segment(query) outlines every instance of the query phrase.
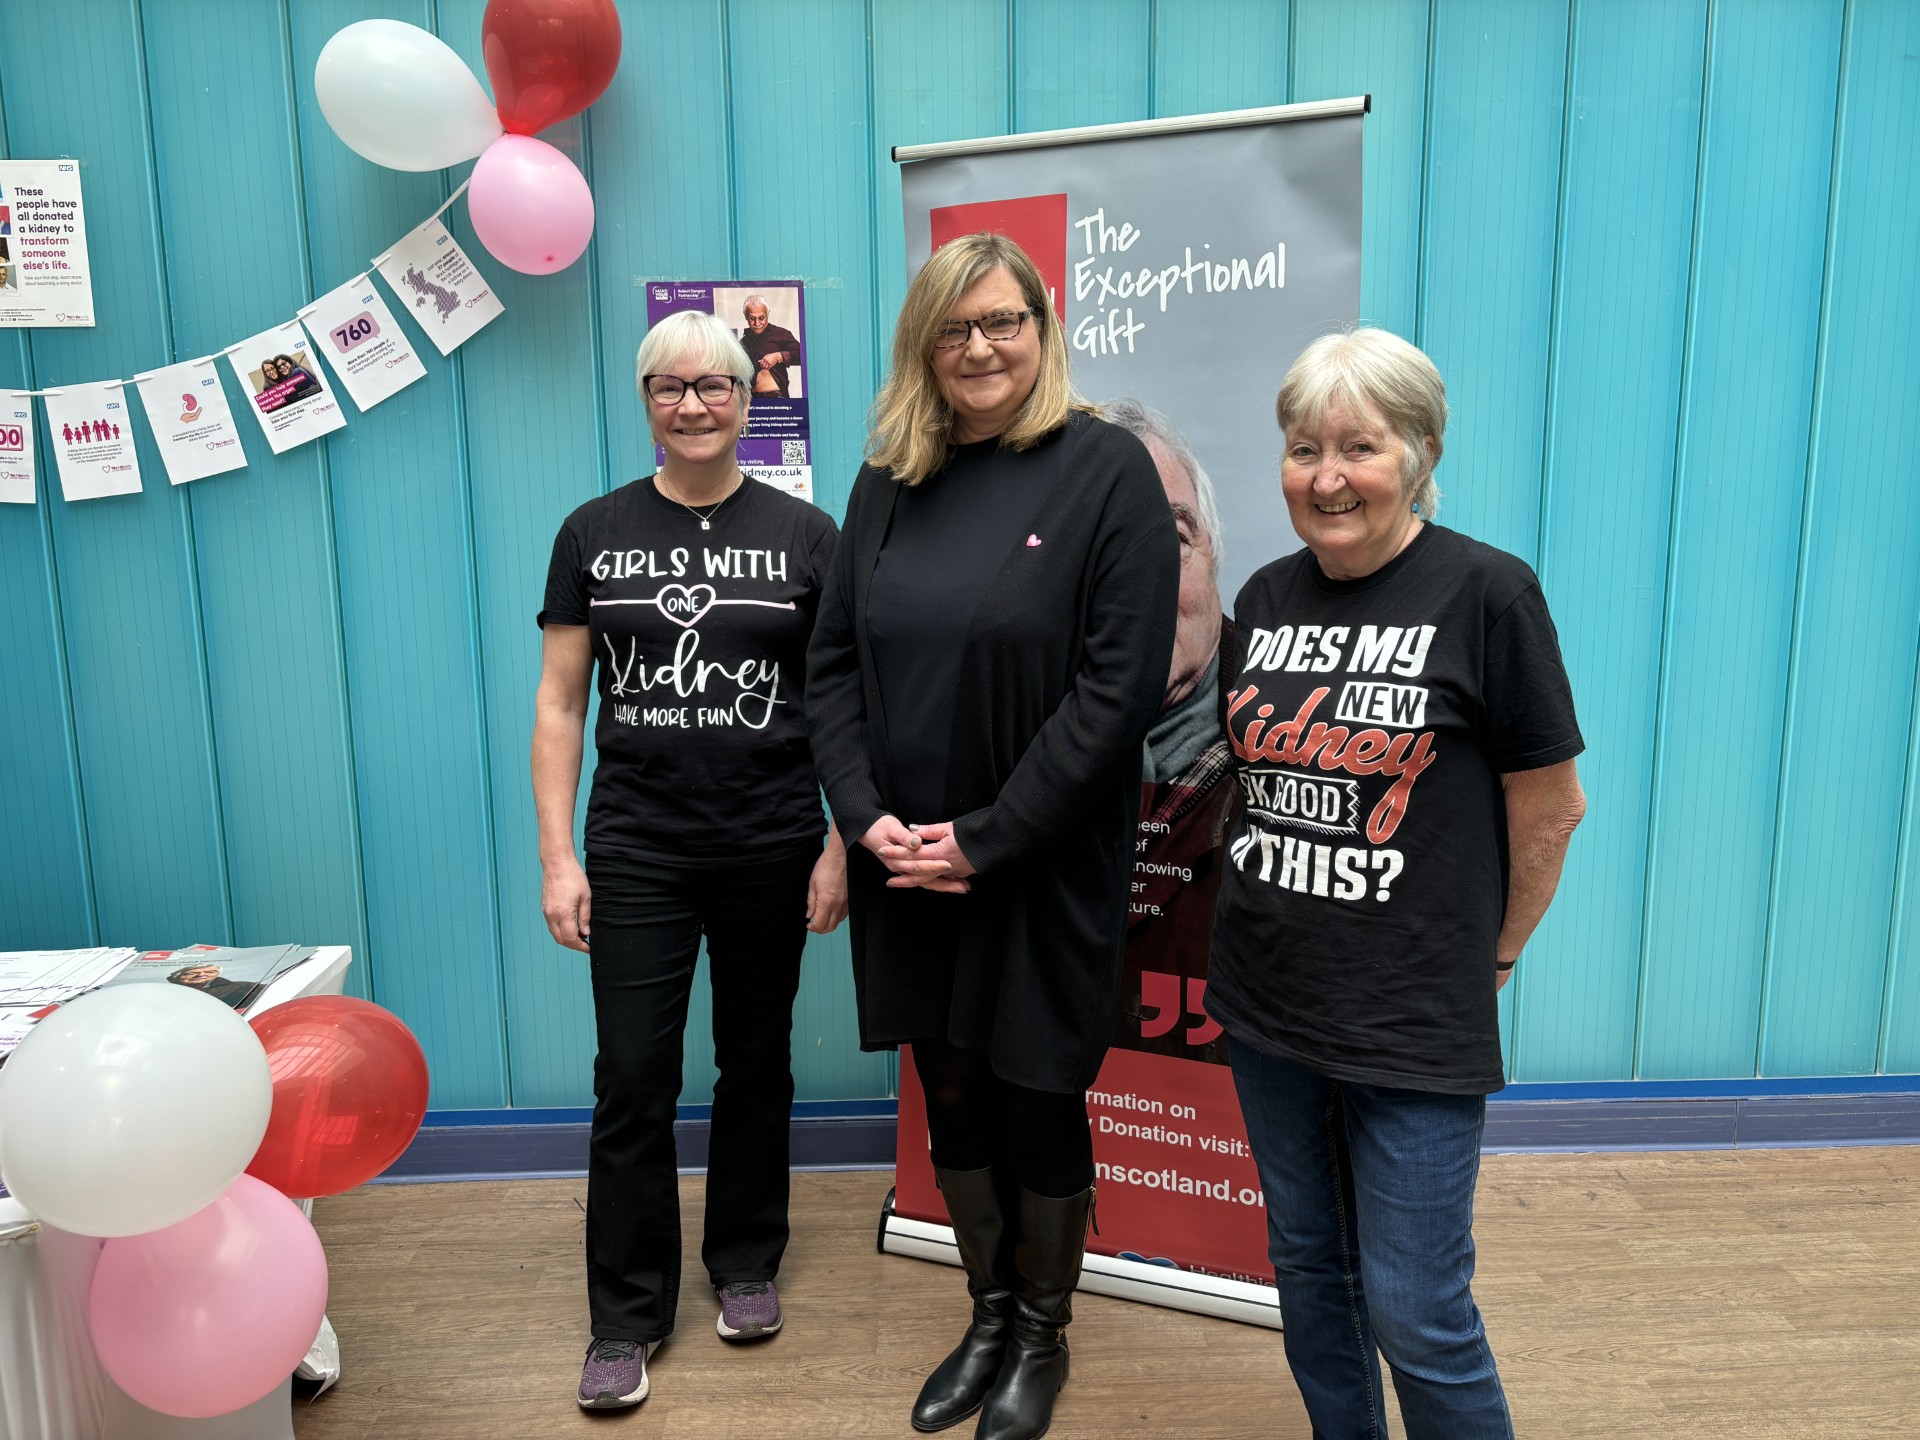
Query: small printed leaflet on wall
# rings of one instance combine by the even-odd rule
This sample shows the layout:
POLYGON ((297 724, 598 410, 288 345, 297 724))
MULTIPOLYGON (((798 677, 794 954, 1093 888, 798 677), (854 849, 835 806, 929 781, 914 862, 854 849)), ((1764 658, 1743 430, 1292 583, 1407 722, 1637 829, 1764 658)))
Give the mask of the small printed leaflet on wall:
MULTIPOLYGON (((743 473, 804 500, 813 500, 808 388, 809 362, 805 329, 803 287, 799 281, 721 281, 657 281, 647 284, 649 328, 672 313, 691 310, 717 315, 738 337, 753 368, 748 424, 737 449, 743 473)), ((665 454, 656 446, 656 465, 664 464, 665 454)))
POLYGON ((344 427, 345 416, 313 358, 313 348, 299 322, 294 320, 260 333, 227 349, 226 355, 235 372, 252 396, 252 408, 275 455, 344 427))
POLYGON ((246 467, 247 460, 212 356, 141 373, 133 378, 172 485, 178 485, 246 467))
POLYGON ((362 413, 369 410, 426 375, 426 370, 408 336, 401 329, 368 273, 362 273, 297 312, 312 330, 331 371, 362 413))
POLYGON ((42 392, 65 500, 72 501, 138 493, 142 488, 124 383, 118 379, 42 392))
POLYGON ((443 355, 448 355, 504 311, 501 301, 442 222, 435 218, 419 226, 374 262, 381 275, 443 355))
POLYGON ((91 327, 95 321, 78 160, 54 160, 0 160, 0 327, 91 327))
POLYGON ((0 391, 0 503, 34 504, 36 497, 34 451, 34 430, 29 391, 0 391))

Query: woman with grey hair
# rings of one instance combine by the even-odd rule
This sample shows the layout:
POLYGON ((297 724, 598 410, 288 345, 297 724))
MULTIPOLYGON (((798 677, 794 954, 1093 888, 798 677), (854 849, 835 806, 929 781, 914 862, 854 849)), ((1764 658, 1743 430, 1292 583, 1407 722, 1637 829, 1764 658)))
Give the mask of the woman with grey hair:
POLYGON ((1266 1199, 1288 1360, 1317 1434, 1333 1440, 1386 1434, 1378 1353, 1387 1358, 1410 1440, 1513 1435, 1491 1348, 1472 1296, 1472 1205, 1487 1095, 1504 1084, 1495 1000, 1555 892, 1568 842, 1585 809, 1573 758, 1584 749, 1555 632, 1536 576, 1523 561, 1433 523, 1447 409, 1443 382, 1427 356, 1385 330, 1361 329, 1315 341, 1291 367, 1278 393, 1283 495, 1304 548, 1255 572, 1235 601, 1244 654, 1229 692, 1228 725, 1245 803, 1231 833, 1213 940, 1207 1008, 1228 1033, 1230 1060, 1266 1199))
POLYGON ((598 1044, 589 1162, 586 1249, 592 1335, 576 1400, 590 1410, 636 1405, 648 1395, 647 1355, 673 1329, 681 1265, 674 1124, 690 989, 702 936, 710 956, 715 1064, 703 1258, 719 1299, 718 1334, 731 1342, 768 1337, 783 1323, 774 1281, 787 1240, 791 1020, 806 932, 830 932, 846 914, 845 852, 824 819, 806 730, 804 659, 837 531, 818 508, 744 476, 736 460, 754 370, 736 337, 714 316, 683 311, 656 324, 638 349, 637 380, 651 434, 666 456, 660 470, 578 507, 559 529, 542 610, 543 664, 531 750, 540 839, 543 915, 557 943, 589 954, 598 1044), (572 839, 584 726, 597 661, 599 706, 583 868, 572 839))

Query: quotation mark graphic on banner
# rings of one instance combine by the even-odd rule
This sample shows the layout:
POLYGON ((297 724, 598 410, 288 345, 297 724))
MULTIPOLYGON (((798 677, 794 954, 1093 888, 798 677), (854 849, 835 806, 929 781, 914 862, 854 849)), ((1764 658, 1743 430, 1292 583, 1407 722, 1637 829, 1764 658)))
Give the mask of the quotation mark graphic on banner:
MULTIPOLYGON (((1142 971, 1141 978, 1142 1039, 1149 1039, 1168 1034, 1182 1019, 1181 993, 1183 976, 1164 972, 1142 971)), ((1198 1022, 1188 1024, 1185 1036, 1186 1043, 1193 1046, 1207 1045, 1222 1033, 1222 1028, 1204 1009, 1204 999, 1207 983, 1204 978, 1185 977, 1185 1014, 1198 1022)))

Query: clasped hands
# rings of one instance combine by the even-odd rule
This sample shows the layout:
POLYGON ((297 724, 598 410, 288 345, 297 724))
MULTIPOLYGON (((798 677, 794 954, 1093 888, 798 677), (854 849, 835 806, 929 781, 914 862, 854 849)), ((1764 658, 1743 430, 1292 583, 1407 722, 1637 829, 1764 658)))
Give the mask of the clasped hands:
POLYGON ((951 821, 909 826, 888 814, 874 823, 859 842, 878 858, 891 873, 886 886, 898 889, 921 888, 949 894, 966 894, 970 889, 968 878, 976 872, 956 842, 951 821))

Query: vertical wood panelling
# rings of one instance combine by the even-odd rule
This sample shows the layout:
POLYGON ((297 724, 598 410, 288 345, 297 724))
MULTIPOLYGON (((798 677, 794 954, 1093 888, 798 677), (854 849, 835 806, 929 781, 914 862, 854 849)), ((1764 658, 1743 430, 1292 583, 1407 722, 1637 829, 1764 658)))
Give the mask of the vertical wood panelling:
POLYGON ((1015 87, 1012 128, 1017 131, 1036 131, 1136 120, 1148 117, 1149 45, 1149 0, 1014 0, 1015 87))
POLYGON ((1580 763, 1590 812, 1574 843, 1573 864, 1530 956, 1527 986, 1516 998, 1513 1073, 1524 1080, 1589 1079, 1630 1074, 1638 982, 1653 735, 1693 221, 1705 23, 1705 0, 1595 0, 1575 8, 1550 408, 1542 576, 1554 612, 1589 748, 1580 763))
MULTIPOLYGON (((1424 246, 1421 255, 1419 334, 1447 384, 1450 414, 1441 469, 1442 523, 1536 563, 1566 85, 1567 13, 1554 5, 1512 6, 1504 0, 1452 0, 1434 11, 1424 246)), ((1512 1056, 1512 1006, 1534 979, 1529 964, 1500 993, 1503 1051, 1512 1056)))
POLYGON ((1920 634, 1920 490, 1912 457, 1920 453, 1920 362, 1913 339, 1920 331, 1920 209, 1915 202, 1920 133, 1920 8, 1874 0, 1855 0, 1845 41, 1819 372, 1775 866, 1774 907, 1758 1064, 1765 1074, 1858 1073, 1873 1068, 1881 1029, 1901 805, 1909 768, 1916 641, 1920 634))
POLYGON ((891 147, 1008 133, 1010 116, 1009 36, 1006 0, 882 0, 872 6, 871 62, 873 213, 876 247, 873 384, 876 388, 891 360, 892 335, 906 287, 900 168, 891 158, 891 147))
POLYGON ((1689 336, 1654 787, 1637 1072, 1651 1078, 1751 1075, 1759 1004, 1787 671, 1820 306, 1842 5, 1719 0, 1712 17, 1689 336))
POLYGON ((1567 13, 1561 6, 1513 6, 1505 0, 1450 0, 1436 9, 1420 334, 1446 382, 1450 413, 1441 481, 1443 523, 1536 563, 1567 58, 1567 13))
MULTIPOLYGON (((486 687, 474 655, 472 589, 457 367, 428 358, 429 376, 364 416, 346 399, 349 427, 326 444, 351 728, 372 996, 409 1021, 429 1049, 436 1106, 507 1104, 481 725, 486 687)), ((293 5, 292 62, 311 256, 306 294, 323 293, 367 268, 370 258, 431 213, 447 192, 443 177, 383 171, 352 153, 332 135, 311 99, 313 67, 321 46, 337 29, 383 10, 351 1, 293 5)), ((427 358, 438 355, 416 328, 411 339, 427 358)), ((402 18, 425 24, 423 4, 402 18)))
MULTIPOLYGON (((249 468, 197 483, 179 494, 191 518, 236 943, 257 945, 302 935, 364 945, 345 706, 340 687, 341 643, 324 451, 307 446, 276 458, 248 414, 250 398, 221 361, 216 365, 241 429, 249 468)), ((148 3, 144 31, 149 75, 183 74, 215 50, 227 57, 199 86, 155 86, 149 107, 173 320, 171 351, 124 357, 129 371, 212 354, 234 340, 290 318, 310 294, 303 257, 304 219, 296 178, 286 163, 293 104, 286 85, 286 43, 278 7, 231 0, 174 10, 148 3), (207 135, 228 127, 221 166, 207 164, 207 135), (250 117, 245 126, 222 127, 231 114, 250 117), (236 231, 234 216, 259 217, 236 231)), ((149 483, 167 484, 156 466, 149 483)))
POLYGON ((1428 0, 1380 0, 1361 6, 1342 0, 1294 0, 1291 100, 1296 102, 1371 94, 1374 105, 1365 122, 1361 296, 1361 319, 1420 342, 1419 286, 1430 35, 1428 0))
MULTIPOLYGON (((68 505, 60 499, 44 422, 40 426, 43 490, 48 506, 100 940, 105 944, 161 945, 228 938, 229 909, 194 567, 185 498, 171 491, 142 422, 134 422, 145 493, 68 505)), ((73 156, 81 166, 98 323, 94 328, 32 331, 28 340, 35 377, 43 387, 125 377, 168 354, 168 329, 162 301, 168 247, 157 227, 142 49, 134 6, 94 2, 64 9, 59 24, 36 28, 32 44, 0 45, 0 93, 5 96, 11 155, 26 158, 73 156)), ((55 818, 50 829, 56 844, 66 823, 55 818)))
MULTIPOLYGON (((1555 611, 1590 747, 1581 764, 1591 803, 1558 900, 1502 1008, 1515 1078, 1534 1080, 1920 1070, 1920 562, 1920 360, 1920 201, 1920 19, 1891 0, 1122 0, 623 0, 624 63, 593 111, 546 134, 589 174, 599 216, 587 260, 555 277, 516 276, 477 246, 458 201, 447 217, 508 310, 450 361, 420 342, 429 377, 322 442, 276 458, 242 415, 249 469, 174 492, 139 420, 145 495, 66 505, 42 428, 41 505, 0 507, 0 946, 281 939, 354 943, 357 981, 422 1035, 441 1107, 582 1105, 590 1098, 591 1004, 584 962, 546 936, 526 757, 539 661, 538 609, 552 535, 572 507, 653 467, 631 370, 651 278, 805 278, 818 502, 842 511, 905 282, 895 145, 1366 93, 1363 315, 1424 344, 1450 385, 1444 521, 1536 563, 1555 611)), ((77 0, 0 48, 0 153, 81 163, 99 326, 0 339, 0 386, 105 379, 220 349, 360 271, 465 177, 375 168, 333 137, 312 97, 313 60, 341 26, 381 14, 434 28, 480 73, 481 0, 77 0)), ((890 1059, 857 1051, 845 934, 810 942, 794 1029, 801 1099, 887 1094, 890 1059)), ((708 1099, 713 1078, 702 962, 683 1099, 708 1099)))
MULTIPOLYGON (((565 431, 583 418, 567 406, 528 436, 520 466, 475 465, 475 522, 482 549, 489 671, 497 676, 492 705, 496 846, 515 1105, 581 1105, 590 1099, 593 1026, 586 958, 554 945, 539 911, 540 867, 527 761, 541 635, 535 625, 554 533, 570 510, 607 487, 618 486, 655 469, 652 445, 636 390, 633 358, 646 328, 646 281, 661 278, 708 278, 729 272, 731 240, 724 24, 721 0, 674 0, 650 7, 644 25, 629 23, 626 57, 612 87, 587 116, 597 216, 591 259, 597 276, 601 412, 606 438, 604 475, 565 431)), ((505 403, 524 383, 524 365, 510 361, 493 370, 492 391, 505 403)), ((575 371, 585 354, 576 337, 561 363, 575 371)), ((695 1077, 688 1099, 702 1099, 712 1077, 695 1077)), ((579 794, 587 794, 593 761, 590 749, 579 794)), ((527 303, 544 304, 535 280, 527 303)), ((563 332, 546 343, 567 345, 563 332)))
POLYGON ((1152 113, 1156 116, 1173 116, 1285 104, 1290 63, 1291 0, 1157 0, 1153 7, 1152 64, 1152 113))
MULTIPOLYGON (((807 374, 814 453, 815 501, 837 516, 841 514, 863 451, 863 416, 872 392, 874 273, 866 11, 860 0, 840 0, 799 7, 776 0, 732 0, 728 12, 739 275, 746 277, 804 276, 810 352, 807 374), (759 158, 778 155, 779 164, 763 164, 759 158)), ((849 954, 845 931, 809 941, 805 984, 795 1010, 793 1043, 813 1095, 835 1098, 879 1093, 887 1080, 886 1058, 858 1052, 849 954)), ((695 998, 702 1024, 710 1026, 707 994, 695 998)))

